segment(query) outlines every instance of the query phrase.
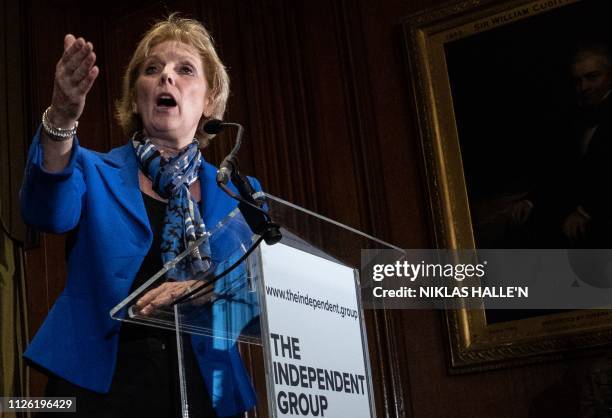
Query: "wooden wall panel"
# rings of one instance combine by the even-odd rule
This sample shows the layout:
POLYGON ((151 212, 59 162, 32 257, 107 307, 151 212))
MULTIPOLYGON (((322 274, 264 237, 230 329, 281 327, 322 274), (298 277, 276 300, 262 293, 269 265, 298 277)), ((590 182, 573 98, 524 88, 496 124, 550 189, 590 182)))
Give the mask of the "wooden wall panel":
POLYGON ((27 127, 27 116, 28 101, 27 80, 24 76, 25 62, 25 55, 21 45, 21 29, 24 12, 20 2, 13 0, 0 1, 0 192, 2 196, 0 210, 0 225, 15 241, 24 242, 26 238, 26 230, 21 220, 18 208, 18 195, 20 179, 24 168, 25 155, 27 144, 24 138, 27 127))

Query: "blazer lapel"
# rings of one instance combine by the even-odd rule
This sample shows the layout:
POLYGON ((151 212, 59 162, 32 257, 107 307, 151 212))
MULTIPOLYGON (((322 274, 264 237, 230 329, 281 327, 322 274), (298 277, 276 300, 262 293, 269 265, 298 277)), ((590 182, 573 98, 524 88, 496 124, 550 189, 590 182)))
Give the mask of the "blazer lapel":
POLYGON ((199 208, 207 229, 209 229, 213 226, 211 223, 211 216, 216 193, 218 188, 214 178, 211 174, 211 171, 207 162, 206 162, 202 156, 202 162, 199 173, 201 197, 199 208))
POLYGON ((136 157, 129 143, 102 157, 104 162, 96 164, 99 173, 109 190, 118 202, 128 213, 134 222, 144 228, 148 235, 152 234, 143 200, 141 195, 138 178, 138 166, 136 157))

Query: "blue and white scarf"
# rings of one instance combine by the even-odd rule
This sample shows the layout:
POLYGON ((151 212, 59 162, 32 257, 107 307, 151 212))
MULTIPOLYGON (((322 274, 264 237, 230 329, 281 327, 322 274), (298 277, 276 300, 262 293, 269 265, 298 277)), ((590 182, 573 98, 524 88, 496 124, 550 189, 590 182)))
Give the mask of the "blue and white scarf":
MULTIPOLYGON (((162 232, 161 255, 163 264, 173 260, 199 238, 206 234, 206 228, 197 204, 192 197, 188 187, 197 180, 201 161, 201 156, 198 140, 194 141, 175 156, 168 159, 164 158, 154 144, 147 138, 135 133, 132 139, 132 144, 141 170, 152 182, 152 188, 161 197, 168 200, 162 232)), ((208 240, 204 240, 202 244, 179 262, 167 273, 168 277, 177 280, 193 279, 210 269, 210 250, 208 240)))

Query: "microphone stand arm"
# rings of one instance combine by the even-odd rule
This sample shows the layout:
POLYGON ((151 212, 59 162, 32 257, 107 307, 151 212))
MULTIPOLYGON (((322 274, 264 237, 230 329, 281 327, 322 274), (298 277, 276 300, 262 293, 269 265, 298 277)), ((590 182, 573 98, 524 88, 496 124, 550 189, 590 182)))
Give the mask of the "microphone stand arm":
POLYGON ((239 201, 238 207, 244 218, 252 231, 262 237, 268 245, 272 245, 280 241, 282 237, 279 226, 273 223, 270 217, 265 210, 263 200, 254 200, 255 191, 247 178, 239 173, 238 168, 237 154, 242 142, 242 138, 244 130, 242 125, 235 123, 217 121, 216 129, 228 126, 233 126, 238 128, 234 146, 228 155, 224 158, 216 175, 216 181, 219 187, 223 190, 231 197, 239 201), (226 185, 230 180, 237 190, 240 196, 236 196, 226 185))
POLYGON ((263 200, 255 200, 253 196, 255 191, 247 178, 241 175, 235 165, 230 177, 233 184, 239 192, 241 198, 239 201, 238 207, 247 223, 253 232, 263 237, 265 242, 269 245, 273 245, 281 240, 282 236, 279 225, 273 223, 267 212, 263 208, 264 204, 263 200))

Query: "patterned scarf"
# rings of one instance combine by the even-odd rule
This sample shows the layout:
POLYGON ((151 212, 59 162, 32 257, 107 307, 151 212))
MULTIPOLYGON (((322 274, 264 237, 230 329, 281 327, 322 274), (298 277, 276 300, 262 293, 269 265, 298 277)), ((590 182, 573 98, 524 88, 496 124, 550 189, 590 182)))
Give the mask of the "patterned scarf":
MULTIPOLYGON (((132 145, 138 160, 141 171, 152 181, 152 188, 161 197, 168 200, 162 233, 161 256, 164 264, 174 259, 194 242, 206 233, 205 225, 198 208, 198 204, 193 199, 188 187, 197 180, 201 161, 201 156, 198 140, 194 141, 175 156, 168 159, 162 156, 154 144, 148 138, 136 133, 132 138, 132 145)), ((194 249, 189 256, 182 259, 175 267, 168 271, 167 277, 178 280, 193 279, 210 269, 210 247, 207 239, 199 247, 194 249)))

